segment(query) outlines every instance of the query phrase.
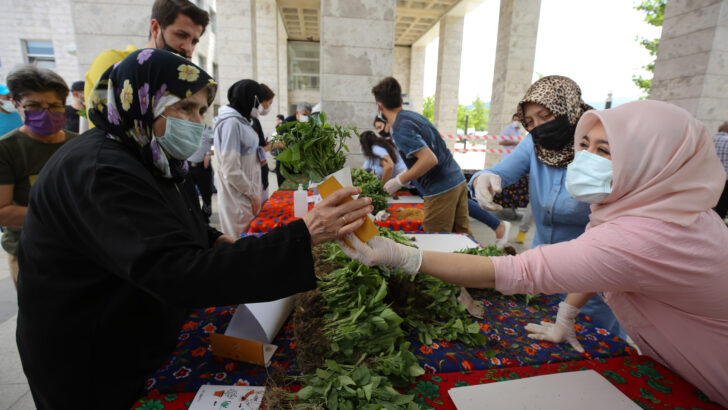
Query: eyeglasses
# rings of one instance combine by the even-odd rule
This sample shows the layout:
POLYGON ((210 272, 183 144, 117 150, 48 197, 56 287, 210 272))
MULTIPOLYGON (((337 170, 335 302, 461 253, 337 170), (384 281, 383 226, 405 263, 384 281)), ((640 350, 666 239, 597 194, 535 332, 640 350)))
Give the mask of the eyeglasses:
POLYGON ((50 104, 46 106, 40 103, 30 102, 32 103, 23 104, 22 106, 23 110, 30 111, 40 111, 47 110, 51 112, 65 112, 65 106, 61 103, 50 104))

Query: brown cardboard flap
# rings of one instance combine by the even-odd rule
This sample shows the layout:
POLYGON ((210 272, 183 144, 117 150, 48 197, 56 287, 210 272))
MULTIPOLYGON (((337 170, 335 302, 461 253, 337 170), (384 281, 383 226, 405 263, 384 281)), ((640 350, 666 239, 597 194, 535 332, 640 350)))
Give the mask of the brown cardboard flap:
POLYGON ((211 344, 214 354, 218 356, 234 360, 246 362, 265 366, 267 362, 266 353, 270 350, 262 343, 216 333, 210 335, 211 344))
MULTIPOLYGON (((363 242, 367 242, 371 239, 379 234, 379 230, 369 217, 364 216, 365 223, 354 232, 357 237, 363 242)), ((343 188, 343 187, 336 178, 332 176, 321 183, 317 186, 318 191, 322 198, 324 199, 333 193, 343 188)), ((353 197, 348 197, 341 202, 348 202, 353 200, 353 197)), ((347 245, 352 246, 345 238, 347 245)))

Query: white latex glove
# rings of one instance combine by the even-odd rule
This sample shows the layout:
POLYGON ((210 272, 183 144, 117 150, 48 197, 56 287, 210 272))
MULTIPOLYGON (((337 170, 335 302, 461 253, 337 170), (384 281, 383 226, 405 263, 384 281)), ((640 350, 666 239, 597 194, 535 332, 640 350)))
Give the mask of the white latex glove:
POLYGON ((496 193, 500 193, 502 190, 502 184, 500 176, 492 173, 484 173, 479 175, 475 182, 474 187, 477 202, 482 209, 490 211, 499 211, 503 209, 501 206, 493 202, 493 197, 496 193))
POLYGON ((569 343, 577 352, 583 353, 584 349, 576 338, 574 327, 576 317, 581 310, 564 302, 560 302, 556 319, 556 323, 551 323, 542 321, 540 325, 536 324, 529 324, 525 326, 525 330, 529 332, 528 337, 537 340, 543 340, 555 343, 561 343, 565 341, 569 343))
POLYGON ((404 185, 401 181, 399 175, 389 179, 384 185, 384 189, 387 193, 391 195, 395 193, 401 189, 404 185))
POLYGON ((381 210, 375 215, 374 219, 377 221, 383 221, 387 220, 390 216, 390 214, 385 210, 381 210))
POLYGON ((362 242, 354 234, 350 234, 345 237, 353 246, 354 248, 349 247, 343 240, 337 240, 338 245, 346 255, 370 267, 375 266, 392 266, 397 267, 412 275, 417 274, 421 265, 422 261, 423 252, 419 249, 400 244, 390 239, 378 236, 373 238, 366 243, 362 242))

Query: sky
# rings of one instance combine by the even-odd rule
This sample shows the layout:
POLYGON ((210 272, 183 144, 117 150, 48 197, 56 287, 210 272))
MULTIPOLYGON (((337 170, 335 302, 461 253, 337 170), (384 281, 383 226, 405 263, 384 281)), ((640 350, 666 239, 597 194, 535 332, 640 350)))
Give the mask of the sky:
MULTIPOLYGON (((661 30, 644 22, 644 13, 633 9, 638 0, 541 0, 541 6, 536 49, 533 80, 539 79, 538 75, 564 75, 576 81, 581 88, 584 102, 602 102, 606 100, 607 93, 611 91, 616 102, 624 102, 637 99, 644 94, 632 81, 632 75, 646 74, 642 68, 652 60, 649 54, 635 39, 636 37, 659 38, 661 30)), ((500 0, 486 0, 465 17, 459 92, 459 102, 467 106, 479 95, 483 101, 490 102, 497 35, 498 17, 500 0)), ((424 96, 434 95, 436 82, 438 38, 426 47, 424 96)))

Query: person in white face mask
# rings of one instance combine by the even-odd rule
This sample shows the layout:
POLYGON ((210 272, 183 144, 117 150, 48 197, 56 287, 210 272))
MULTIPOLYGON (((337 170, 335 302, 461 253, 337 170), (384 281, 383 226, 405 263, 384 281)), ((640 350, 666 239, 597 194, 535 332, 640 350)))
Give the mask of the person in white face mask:
POLYGON ((17 110, 11 100, 10 91, 5 84, 0 84, 0 137, 22 126, 23 124, 23 120, 17 112, 17 110))
POLYGON ((265 203, 268 198, 268 179, 269 169, 266 157, 266 151, 270 148, 268 143, 260 121, 260 116, 268 116, 275 94, 267 85, 261 83, 262 96, 260 98, 260 102, 256 101, 251 113, 252 126, 258 136, 258 144, 257 153, 261 168, 261 181, 262 185, 261 194, 261 204, 265 203))
POLYGON ((230 104, 221 108, 214 122, 213 130, 216 162, 216 180, 220 222, 223 233, 236 237, 247 231, 250 223, 260 210, 262 189, 260 161, 257 153, 259 138, 253 127, 253 114, 257 115, 260 108, 263 91, 259 84, 253 80, 246 79, 234 83, 228 91, 228 100, 230 104))
MULTIPOLYGON (((624 104, 613 109, 585 112, 576 127, 573 145, 577 155, 566 171, 566 188, 574 198, 591 204, 591 213, 586 232, 571 241, 537 247, 516 256, 491 257, 420 251, 378 236, 365 244, 349 235, 354 249, 340 243, 346 254, 368 265, 393 265, 413 274, 420 272, 466 287, 494 288, 505 294, 525 293, 602 292, 605 300, 642 353, 666 366, 699 388, 713 401, 728 407, 728 305, 724 302, 728 287, 728 251, 728 228, 712 209, 721 194, 727 174, 717 157, 708 128, 682 108, 663 102, 645 100, 624 104)), ((574 319, 580 310, 562 301, 555 323, 530 324, 525 327, 532 339, 556 342, 568 341, 577 350, 581 349, 574 328, 574 319)))

